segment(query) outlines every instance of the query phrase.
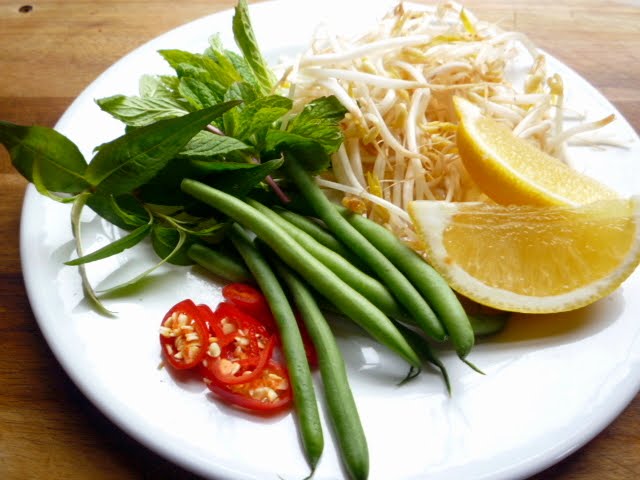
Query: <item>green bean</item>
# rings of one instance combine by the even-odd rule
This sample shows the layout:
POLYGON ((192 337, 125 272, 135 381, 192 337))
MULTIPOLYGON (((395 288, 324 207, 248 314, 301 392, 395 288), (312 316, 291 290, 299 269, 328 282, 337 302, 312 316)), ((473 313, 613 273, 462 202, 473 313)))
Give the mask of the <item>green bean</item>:
POLYGON ((277 325, 292 387, 294 405, 299 423, 302 444, 313 471, 321 456, 324 445, 324 440, 317 402, 309 365, 307 360, 303 342, 295 317, 288 300, 277 278, 268 263, 255 247, 243 229, 237 223, 231 226, 230 234, 231 240, 253 274, 270 307, 277 325))
POLYGON ((440 371, 446 388, 449 395, 451 394, 451 386, 448 373, 443 363, 437 356, 429 344, 427 339, 423 337, 417 332, 398 322, 396 325, 415 351, 420 355, 421 359, 431 364, 440 371))
POLYGON ((435 339, 441 341, 445 340, 446 333, 442 325, 426 301, 403 274, 376 248, 339 213, 335 206, 325 195, 308 172, 303 169, 294 158, 288 157, 285 162, 284 169, 290 180, 294 182, 302 196, 304 196, 317 215, 338 238, 357 255, 364 260, 396 297, 398 301, 412 316, 418 326, 435 339))
POLYGON ((194 243, 188 249, 187 254, 192 260, 205 269, 217 276, 231 282, 241 282, 251 280, 252 278, 251 274, 242 263, 219 251, 201 244, 194 243))
POLYGON ((430 305, 442 323, 456 351, 460 357, 465 357, 471 350, 475 342, 474 332, 469 319, 464 309, 454 292, 443 278, 425 261, 413 250, 383 226, 362 216, 349 211, 345 208, 339 209, 346 220, 363 235, 388 258, 393 262, 412 283, 430 305))
POLYGON ((340 241, 327 230, 316 222, 308 217, 283 208, 279 208, 274 211, 290 223, 294 225, 311 236, 317 241, 333 251, 339 254, 353 263, 357 263, 361 260, 357 257, 340 241))
POLYGON ((419 366, 421 361, 388 317, 363 296, 343 281, 334 273, 310 254, 280 228, 255 209, 240 199, 192 179, 184 179, 181 184, 182 191, 215 208, 252 231, 273 249, 282 260, 310 283, 319 293, 370 334, 373 338, 406 360, 412 365, 419 366))
POLYGON ((377 279, 364 273, 343 257, 317 241, 311 236, 290 223, 272 210, 256 201, 248 199, 248 203, 266 216, 279 226, 306 250, 335 273, 344 281, 358 291, 386 314, 395 318, 406 316, 389 290, 377 279))
POLYGON ((501 312, 494 314, 485 314, 475 313, 469 314, 469 319, 474 332, 476 336, 484 336, 496 334, 503 330, 507 321, 511 317, 511 312, 501 312))
POLYGON ((367 442, 352 392, 350 388, 343 358, 330 328, 311 292, 300 278, 280 261, 275 261, 276 271, 287 285, 318 354, 318 363, 324 387, 324 395, 327 403, 329 416, 336 437, 343 462, 350 478, 357 479, 367 479, 369 469, 369 458, 367 442))

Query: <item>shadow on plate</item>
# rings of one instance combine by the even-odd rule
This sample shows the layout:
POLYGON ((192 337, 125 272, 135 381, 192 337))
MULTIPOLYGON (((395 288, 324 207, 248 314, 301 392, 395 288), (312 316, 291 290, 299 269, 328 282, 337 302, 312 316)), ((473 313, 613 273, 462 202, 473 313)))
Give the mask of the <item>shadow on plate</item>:
POLYGON ((611 295, 588 306, 572 311, 554 314, 513 314, 502 331, 496 334, 483 339, 482 343, 500 344, 505 343, 515 343, 537 341, 545 341, 545 343, 566 343, 581 340, 596 334, 610 327, 623 313, 625 309, 625 303, 621 288, 611 295))

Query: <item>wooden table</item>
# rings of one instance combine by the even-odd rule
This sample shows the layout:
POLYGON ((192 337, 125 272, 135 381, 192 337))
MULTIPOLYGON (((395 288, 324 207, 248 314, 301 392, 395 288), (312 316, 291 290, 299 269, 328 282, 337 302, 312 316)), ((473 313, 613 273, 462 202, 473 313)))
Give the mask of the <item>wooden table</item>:
MULTIPOLYGON (((0 148, 0 316, 0 342, 2 354, 0 365, 0 479, 68 479, 189 478, 193 476, 152 453, 120 431, 85 399, 60 367, 41 336, 25 293, 19 255, 19 233, 21 206, 26 182, 13 170, 6 151, 0 148)), ((53 126, 72 100, 102 71, 133 48, 167 30, 191 20, 233 6, 234 0, 145 1, 103 0, 82 1, 68 0, 0 0, 0 119, 17 123, 53 126)), ((640 2, 636 0, 603 1, 599 0, 537 0, 474 0, 465 4, 485 20, 499 21, 504 28, 524 31, 532 40, 583 75, 619 108, 636 130, 640 130, 640 2)), ((614 423, 583 448, 535 478, 542 479, 640 479, 640 399, 639 395, 614 423)))

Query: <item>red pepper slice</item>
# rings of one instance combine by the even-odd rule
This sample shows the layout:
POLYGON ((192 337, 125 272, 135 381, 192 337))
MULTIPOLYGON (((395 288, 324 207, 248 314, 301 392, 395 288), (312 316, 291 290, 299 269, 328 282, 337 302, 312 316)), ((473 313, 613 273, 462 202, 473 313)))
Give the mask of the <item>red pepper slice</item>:
POLYGON ((257 319, 267 327, 272 332, 276 332, 276 324, 266 298, 259 289, 249 284, 236 282, 225 285, 222 290, 223 297, 229 302, 235 305, 240 309, 257 319))
MULTIPOLYGON (((258 319, 272 332, 277 333, 277 329, 276 324, 266 298, 259 289, 249 284, 238 282, 225 285, 222 290, 223 297, 229 302, 235 305, 241 310, 258 319)), ((296 313, 296 319, 299 327, 308 361, 311 367, 317 367, 317 353, 304 324, 296 313)))
POLYGON ((271 358, 261 371, 260 375, 248 382, 237 384, 226 384, 210 378, 205 378, 205 383, 213 393, 226 402, 236 406, 253 412, 266 414, 279 412, 289 407, 292 400, 291 387, 286 369, 280 364, 271 358))
POLYGON ((275 342, 275 337, 267 331, 265 326, 230 303, 222 302, 214 312, 206 305, 198 305, 212 334, 207 354, 203 364, 202 373, 204 377, 216 380, 224 384, 237 384, 246 382, 258 377, 272 355, 275 342))
POLYGON ((188 369, 200 364, 205 357, 209 343, 209 332, 207 325, 203 319, 197 306, 189 299, 185 299, 172 307, 164 317, 161 324, 159 337, 163 353, 170 365, 177 369, 188 369))

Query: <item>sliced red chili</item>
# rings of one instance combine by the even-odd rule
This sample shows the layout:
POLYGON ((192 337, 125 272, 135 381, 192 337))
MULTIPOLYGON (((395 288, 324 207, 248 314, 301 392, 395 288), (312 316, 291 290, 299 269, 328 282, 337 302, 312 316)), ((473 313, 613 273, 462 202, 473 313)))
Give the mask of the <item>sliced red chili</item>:
POLYGON ((199 306, 212 334, 208 349, 208 354, 204 361, 203 376, 213 378, 225 384, 236 384, 249 381, 258 376, 272 355, 275 342, 275 337, 267 331, 265 326, 233 305, 222 301, 214 312, 204 304, 199 306))
MULTIPOLYGON (((272 313, 268 305, 266 298, 259 289, 249 284, 237 282, 228 284, 222 289, 223 297, 229 302, 233 304, 243 311, 258 319, 271 331, 277 333, 277 327, 272 313)), ((305 350, 310 366, 317 367, 317 353, 304 324, 299 317, 299 315, 295 315, 300 330, 304 345, 305 350)))
POLYGON ((209 331, 206 323, 203 319, 197 306, 189 299, 185 299, 172 307, 163 318, 160 328, 160 341, 163 353, 170 365, 177 369, 188 369, 197 366, 204 359, 209 343, 209 331))
POLYGON ((274 318, 267 301, 265 297, 259 289, 249 284, 236 282, 225 285, 222 290, 223 297, 229 302, 233 304, 245 312, 257 319, 273 332, 277 331, 274 318))
POLYGON ((210 390, 224 401, 238 407, 261 413, 273 413, 284 410, 290 406, 292 398, 288 375, 285 368, 277 362, 271 359, 262 370, 260 375, 248 382, 236 384, 226 384, 210 378, 205 378, 205 382, 210 390))

